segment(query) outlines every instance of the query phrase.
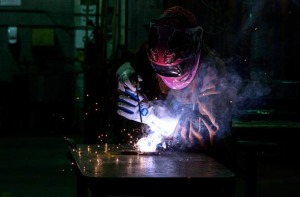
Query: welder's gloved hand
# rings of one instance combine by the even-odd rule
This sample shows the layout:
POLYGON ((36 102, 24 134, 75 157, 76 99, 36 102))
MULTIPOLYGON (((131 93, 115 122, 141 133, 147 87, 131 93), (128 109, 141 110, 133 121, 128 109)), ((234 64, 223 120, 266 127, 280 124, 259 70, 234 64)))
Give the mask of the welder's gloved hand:
POLYGON ((175 129, 178 123, 179 117, 171 117, 169 113, 167 113, 167 109, 163 106, 153 104, 152 102, 147 99, 145 95, 139 93, 137 97, 132 97, 124 95, 120 95, 118 105, 119 109, 117 111, 118 114, 126 118, 137 122, 141 122, 148 125, 151 131, 158 133, 163 136, 167 137, 171 135, 175 129), (139 102, 134 98, 139 98, 139 102))
POLYGON ((118 109, 117 112, 120 115, 130 120, 133 120, 137 122, 141 122, 146 124, 147 120, 153 109, 153 105, 145 96, 140 93, 141 94, 134 94, 130 96, 123 94, 119 95, 118 109))
MULTIPOLYGON (((120 92, 129 96, 135 96, 136 94, 137 89, 139 89, 139 82, 143 81, 142 80, 142 78, 138 75, 137 74, 128 61, 119 67, 119 68, 116 73, 116 75, 118 82, 118 89, 120 92)), ((137 99, 137 98, 138 97, 134 98, 137 99)))

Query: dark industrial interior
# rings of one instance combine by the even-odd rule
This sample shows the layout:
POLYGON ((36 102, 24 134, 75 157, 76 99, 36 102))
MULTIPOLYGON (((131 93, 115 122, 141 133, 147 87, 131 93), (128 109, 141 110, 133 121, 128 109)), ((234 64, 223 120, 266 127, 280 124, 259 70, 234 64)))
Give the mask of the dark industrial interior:
POLYGON ((224 59, 240 57, 244 62, 233 67, 242 78, 243 82, 232 122, 232 128, 235 160, 233 170, 236 175, 235 197, 300 197, 299 139, 300 117, 299 113, 300 87, 298 63, 300 42, 300 0, 269 1, 265 0, 240 1, 236 0, 215 1, 203 0, 121 0, 45 0, 41 1, 35 0, 0 0, 0 123, 0 159, 0 197, 69 197, 76 196, 76 178, 71 162, 67 156, 68 143, 65 138, 73 139, 78 143, 96 144, 111 143, 126 143, 129 139, 127 133, 122 132, 127 125, 125 121, 116 114, 115 88, 112 84, 114 65, 119 56, 126 50, 136 50, 147 37, 146 25, 166 8, 176 5, 180 5, 194 12, 204 30, 203 40, 224 59))

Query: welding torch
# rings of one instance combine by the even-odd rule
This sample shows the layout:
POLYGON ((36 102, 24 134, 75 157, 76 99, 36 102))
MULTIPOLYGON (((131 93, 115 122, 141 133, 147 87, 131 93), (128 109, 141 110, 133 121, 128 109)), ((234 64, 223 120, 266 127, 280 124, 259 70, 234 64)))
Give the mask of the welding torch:
POLYGON ((141 89, 139 81, 138 76, 135 72, 132 76, 132 80, 133 84, 136 89, 137 98, 139 113, 141 126, 141 130, 143 133, 143 123, 141 111, 141 105, 140 101, 139 92, 141 89))

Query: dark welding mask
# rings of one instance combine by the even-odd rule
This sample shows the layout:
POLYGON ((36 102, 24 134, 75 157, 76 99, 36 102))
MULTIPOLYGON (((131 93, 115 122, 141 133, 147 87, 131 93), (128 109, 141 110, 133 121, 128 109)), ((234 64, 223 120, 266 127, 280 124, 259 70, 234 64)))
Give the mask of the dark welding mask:
POLYGON ((191 28, 183 27, 178 27, 170 25, 164 25, 158 24, 154 21, 150 23, 149 36, 149 45, 148 58, 154 70, 162 79, 167 86, 173 89, 181 89, 187 86, 193 79, 197 70, 199 64, 200 56, 200 51, 202 35, 203 29, 199 26, 191 28))

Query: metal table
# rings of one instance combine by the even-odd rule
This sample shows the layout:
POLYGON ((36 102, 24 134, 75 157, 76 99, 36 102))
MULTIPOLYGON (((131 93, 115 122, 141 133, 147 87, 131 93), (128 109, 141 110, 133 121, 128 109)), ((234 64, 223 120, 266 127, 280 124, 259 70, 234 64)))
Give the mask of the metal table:
POLYGON ((162 152, 158 155, 150 155, 128 154, 123 153, 127 148, 123 146, 103 144, 99 145, 95 144, 79 144, 75 147, 68 147, 69 156, 73 162, 77 179, 77 197, 95 196, 124 195, 147 196, 176 195, 185 194, 185 196, 199 194, 199 196, 234 196, 235 174, 224 166, 206 155, 177 152, 162 152))

